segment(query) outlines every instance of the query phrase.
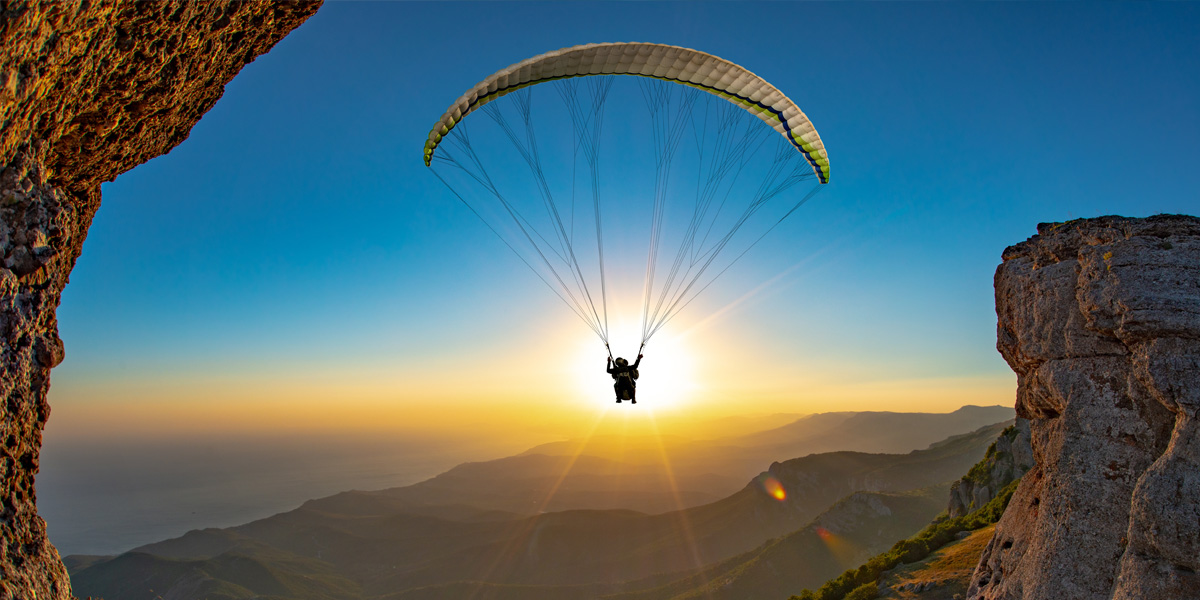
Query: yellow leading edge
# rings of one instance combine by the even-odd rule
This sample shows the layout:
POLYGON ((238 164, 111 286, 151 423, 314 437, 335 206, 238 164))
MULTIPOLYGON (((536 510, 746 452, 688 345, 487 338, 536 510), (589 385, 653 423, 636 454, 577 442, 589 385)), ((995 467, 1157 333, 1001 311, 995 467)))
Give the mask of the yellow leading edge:
POLYGON ((810 120, 788 97, 769 83, 743 67, 710 54, 677 46, 646 43, 602 43, 574 46, 539 55, 502 69, 470 89, 451 105, 431 131, 425 144, 424 161, 429 166, 438 145, 457 123, 474 110, 508 93, 539 83, 572 77, 600 75, 634 75, 671 81, 706 91, 735 103, 765 122, 786 138, 808 160, 822 185, 829 180, 829 162, 824 145, 810 120))

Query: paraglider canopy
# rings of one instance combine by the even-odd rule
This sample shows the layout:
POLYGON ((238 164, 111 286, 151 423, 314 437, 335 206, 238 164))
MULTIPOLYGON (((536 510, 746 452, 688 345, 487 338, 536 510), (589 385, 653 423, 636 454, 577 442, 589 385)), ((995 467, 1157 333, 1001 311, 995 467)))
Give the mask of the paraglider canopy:
POLYGON ((565 48, 530 58, 498 71, 469 90, 450 106, 431 131, 425 146, 425 165, 430 166, 433 154, 443 138, 469 113, 511 92, 540 83, 574 77, 594 75, 634 75, 681 83, 722 97, 741 106, 774 128, 799 150, 812 166, 821 184, 829 181, 829 163, 823 143, 809 119, 791 100, 771 84, 743 67, 710 54, 684 47, 649 43, 596 43, 565 48))
MULTIPOLYGON (((619 221, 621 235, 642 230, 631 217, 644 214, 648 236, 643 286, 641 348, 659 330, 778 225, 812 197, 829 179, 829 160, 821 138, 804 112, 779 89, 740 65, 698 50, 653 43, 601 43, 575 46, 541 54, 500 70, 463 93, 433 126, 424 145, 424 160, 439 179, 608 345, 608 269, 605 256, 605 221, 619 221), (608 134, 603 125, 614 79, 636 79, 645 110, 643 126, 620 120, 621 135, 608 134), (544 87, 555 90, 566 110, 556 113, 535 91, 544 87), (814 181, 812 189, 789 202, 777 202, 801 181, 814 181), (463 121, 480 108, 496 127, 486 131, 489 119, 463 121), (601 165, 616 165, 617 178, 602 177, 601 165), (660 255, 671 261, 665 275, 657 270, 660 255), (686 140, 694 141, 695 153, 678 153, 686 140), (594 232, 594 254, 583 242, 594 232), (604 154, 613 142, 622 147, 616 154, 604 154), (475 127, 485 127, 485 136, 468 134, 475 127), (590 195, 592 211, 578 210, 590 195), (539 120, 565 114, 548 125, 539 120), (632 181, 644 170, 645 184, 632 181), (623 200, 628 206, 609 206, 623 200)), ((615 108, 629 112, 640 103, 618 101, 615 108)))

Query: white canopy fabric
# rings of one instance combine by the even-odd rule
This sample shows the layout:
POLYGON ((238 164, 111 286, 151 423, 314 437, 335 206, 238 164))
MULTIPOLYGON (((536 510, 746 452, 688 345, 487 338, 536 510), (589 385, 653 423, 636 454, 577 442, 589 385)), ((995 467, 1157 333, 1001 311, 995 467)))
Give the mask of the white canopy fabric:
POLYGON ((822 185, 829 180, 829 163, 825 147, 811 122, 792 101, 774 86, 743 67, 710 54, 677 46, 646 43, 601 43, 575 46, 539 55, 502 69, 470 89, 451 105, 429 134, 424 151, 425 164, 429 166, 437 146, 459 121, 476 109, 510 92, 543 82, 573 77, 599 75, 630 75, 648 77, 680 83, 720 96, 742 107, 768 124, 787 139, 808 160, 822 185))

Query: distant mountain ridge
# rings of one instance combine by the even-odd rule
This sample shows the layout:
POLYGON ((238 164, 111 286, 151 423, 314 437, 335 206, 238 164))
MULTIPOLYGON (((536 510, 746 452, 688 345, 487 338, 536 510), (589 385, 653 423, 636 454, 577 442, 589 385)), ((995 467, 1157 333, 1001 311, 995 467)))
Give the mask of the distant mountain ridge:
POLYGON ((375 501, 381 510, 400 510, 455 519, 503 519, 503 513, 526 515, 576 509, 627 509, 654 514, 708 504, 735 493, 765 465, 782 457, 808 455, 803 449, 816 448, 816 452, 830 452, 860 445, 868 452, 905 453, 1012 418, 1012 408, 967 406, 950 413, 826 413, 806 416, 781 427, 757 434, 700 442, 677 436, 660 439, 597 437, 589 444, 567 441, 540 445, 515 456, 490 461, 463 463, 433 478, 409 486, 374 492, 348 492, 312 502, 327 505, 343 502, 349 495, 358 498, 360 507, 375 501), (880 444, 863 440, 876 432, 888 439, 880 444), (670 457, 671 471, 656 463, 665 452, 670 457), (599 455, 575 454, 595 450, 599 455), (779 442, 794 437, 791 444, 779 442), (903 428, 904 434, 891 433, 903 428))
MULTIPOLYGON (((785 452, 773 458, 804 456, 810 454, 845 450, 876 453, 902 453, 924 448, 949 436, 974 431, 982 427, 1015 418, 1013 407, 966 405, 949 413, 913 413, 882 411, 835 412, 809 414, 789 421, 785 420, 774 427, 756 432, 701 441, 675 436, 658 439, 599 436, 588 442, 570 440, 539 445, 521 454, 541 454, 553 456, 569 456, 578 454, 580 449, 592 451, 584 453, 618 460, 629 460, 628 456, 614 456, 616 448, 642 455, 658 451, 660 447, 699 446, 722 448, 766 449, 785 452), (610 439, 618 439, 617 443, 604 444, 610 439)), ((794 415, 777 415, 781 419, 791 419, 794 415)))
MULTIPOLYGON (((588 440, 571 440, 539 445, 520 455, 572 456, 591 456, 633 465, 652 464, 666 456, 673 470, 669 477, 679 488, 658 490, 658 499, 682 490, 686 497, 700 500, 720 498, 736 492, 745 481, 762 471, 762 465, 788 458, 841 451, 901 454, 924 448, 953 436, 968 433, 990 425, 1016 418, 1012 407, 967 405, 949 413, 843 412, 808 415, 760 432, 701 441, 678 437, 664 438, 614 438, 601 436, 588 440)), ((619 507, 658 513, 655 507, 630 502, 619 507)), ((562 503, 563 507, 598 508, 618 507, 584 503, 573 505, 562 503)), ((664 473, 658 480, 668 481, 664 473)))
POLYGON ((632 509, 648 513, 666 512, 719 500, 721 496, 712 490, 744 485, 744 480, 708 472, 680 474, 673 478, 659 466, 624 462, 593 456, 553 456, 526 452, 520 455, 481 463, 465 463, 435 477, 407 487, 385 490, 380 494, 414 503, 442 505, 454 502, 525 514, 576 509, 632 509))
MULTIPOLYGON (((481 581, 498 590, 524 589, 527 598, 571 597, 568 588, 584 597, 661 587, 706 565, 716 564, 806 526, 845 497, 864 490, 887 495, 947 483, 968 471, 1004 427, 998 424, 902 455, 843 452, 807 456, 773 464, 764 474, 778 479, 788 491, 785 501, 775 500, 757 478, 727 498, 697 506, 653 515, 631 510, 569 510, 532 515, 520 506, 549 484, 569 495, 611 485, 632 473, 651 481, 652 472, 605 458, 526 455, 482 463, 467 463, 417 485, 376 492, 349 492, 309 502, 295 510, 234 528, 199 530, 107 560, 93 557, 72 561, 76 592, 116 600, 153 600, 118 584, 140 569, 153 579, 163 572, 175 573, 177 585, 201 580, 228 583, 204 592, 211 598, 247 598, 257 595, 297 598, 424 597, 415 590, 462 589, 456 582, 481 581), (230 579, 232 564, 271 576, 250 582, 275 581, 291 591, 280 596, 278 587, 248 586, 230 579), (318 581, 305 582, 304 571, 311 560, 327 567, 318 581), (567 461, 573 470, 548 482, 546 474, 560 473, 567 461), (562 596, 538 596, 549 588, 560 589, 562 596)), ((158 595, 171 587, 166 580, 156 579, 158 595)), ((925 505, 910 498, 879 502, 925 505)), ((929 522, 926 515, 914 527, 929 522)))
POLYGON ((1015 412, 1011 407, 966 405, 950 413, 908 413, 875 411, 820 413, 806 416, 781 427, 753 434, 715 440, 718 445, 753 446, 773 449, 783 456, 801 456, 814 453, 847 450, 871 453, 899 453, 926 447, 956 433, 966 433, 988 425, 1014 418, 1015 412))

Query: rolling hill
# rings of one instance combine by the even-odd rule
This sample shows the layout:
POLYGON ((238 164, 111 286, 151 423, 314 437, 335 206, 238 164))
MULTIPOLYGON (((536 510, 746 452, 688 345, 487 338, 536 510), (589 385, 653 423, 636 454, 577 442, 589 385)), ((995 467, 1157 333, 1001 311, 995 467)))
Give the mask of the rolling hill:
MULTIPOLYGON (((950 413, 843 412, 814 414, 791 420, 791 416, 778 416, 779 422, 770 428, 752 433, 699 441, 677 437, 613 437, 599 436, 586 440, 569 440, 536 446, 522 454, 569 457, 590 455, 659 472, 664 462, 671 466, 670 478, 695 498, 723 497, 735 492, 748 479, 759 473, 763 465, 785 458, 843 451, 901 454, 926 447, 952 436, 968 433, 989 425, 1013 419, 1016 415, 1011 407, 993 406, 965 406, 950 413)), ((631 499, 623 504, 604 506, 655 512, 657 507, 644 506, 631 499)), ((561 508, 602 508, 585 502, 579 505, 562 502, 561 508)))

